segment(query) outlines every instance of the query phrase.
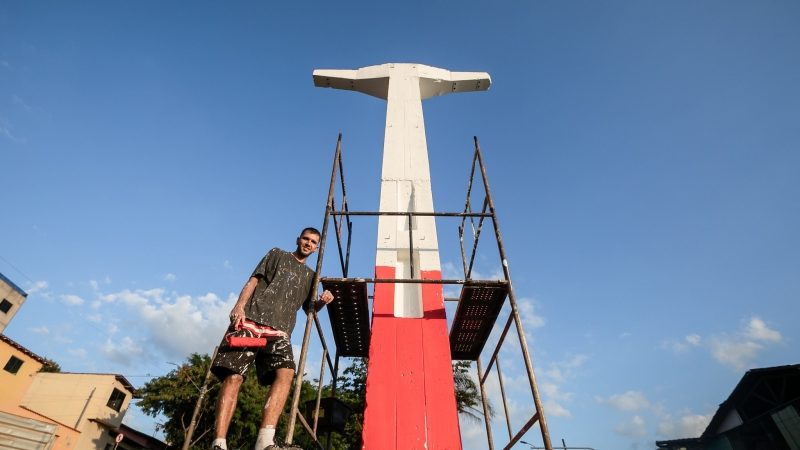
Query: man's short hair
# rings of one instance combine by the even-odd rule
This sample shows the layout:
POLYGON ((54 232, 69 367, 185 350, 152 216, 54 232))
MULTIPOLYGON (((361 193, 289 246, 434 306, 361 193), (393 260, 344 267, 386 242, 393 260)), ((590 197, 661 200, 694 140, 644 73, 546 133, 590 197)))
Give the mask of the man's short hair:
POLYGON ((321 232, 317 229, 313 227, 306 227, 301 231, 300 236, 301 236, 306 233, 309 233, 314 234, 321 237, 321 232))

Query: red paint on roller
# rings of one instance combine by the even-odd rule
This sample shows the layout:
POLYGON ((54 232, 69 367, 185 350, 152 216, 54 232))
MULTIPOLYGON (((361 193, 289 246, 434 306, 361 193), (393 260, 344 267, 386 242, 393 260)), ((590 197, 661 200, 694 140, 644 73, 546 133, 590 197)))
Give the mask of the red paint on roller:
POLYGON ((231 336, 227 338, 228 344, 232 347, 265 347, 267 344, 267 339, 265 338, 250 337, 238 336, 231 336))

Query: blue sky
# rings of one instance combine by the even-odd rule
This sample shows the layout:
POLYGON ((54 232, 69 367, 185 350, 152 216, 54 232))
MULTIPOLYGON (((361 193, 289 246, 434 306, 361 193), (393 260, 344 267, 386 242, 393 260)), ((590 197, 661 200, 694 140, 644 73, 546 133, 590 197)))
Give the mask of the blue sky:
MULTIPOLYGON (((170 370, 192 351, 209 352, 222 333, 228 309, 258 259, 272 246, 290 248, 299 227, 321 224, 336 134, 342 131, 351 208, 365 210, 377 207, 385 103, 362 94, 313 88, 311 73, 314 68, 355 68, 389 62, 416 62, 453 70, 490 72, 494 83, 489 91, 430 99, 424 105, 436 209, 451 211, 462 208, 473 135, 479 136, 554 442, 600 449, 652 449, 655 440, 697 435, 748 368, 797 363, 800 280, 800 125, 800 2, 654 1, 405 2, 397 9, 380 3, 168 2, 0 3, 0 271, 31 294, 5 333, 38 354, 57 360, 66 371, 121 372, 137 386, 170 370)), ((502 352, 515 426, 520 427, 531 410, 517 353, 510 347, 502 352)), ((359 221, 355 268, 367 276, 373 263, 374 223, 359 221)), ((460 265, 450 222, 439 222, 445 270, 460 265)), ((465 449, 485 448, 482 425, 463 421, 465 449)), ((487 240, 476 270, 489 277, 499 269, 487 240)), ((125 421, 146 430, 153 423, 132 409, 125 421)), ((494 435, 503 444, 504 428, 500 415, 494 435)), ((328 259, 323 271, 338 276, 334 259, 328 259)), ((535 430, 524 440, 539 443, 535 430)))

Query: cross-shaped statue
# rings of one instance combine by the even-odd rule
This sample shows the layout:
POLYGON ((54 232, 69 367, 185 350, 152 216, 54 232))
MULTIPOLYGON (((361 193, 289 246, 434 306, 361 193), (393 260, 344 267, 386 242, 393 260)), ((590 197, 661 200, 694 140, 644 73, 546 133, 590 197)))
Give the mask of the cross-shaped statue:
MULTIPOLYGON (((441 284, 375 284, 363 435, 364 449, 398 450, 421 449, 460 449, 461 445, 455 399, 447 325, 441 284)), ((358 91, 387 101, 384 149, 381 179, 380 212, 434 212, 422 104, 422 100, 445 94, 486 90, 492 82, 486 72, 455 72, 419 64, 392 63, 351 70, 315 70, 313 74, 315 86, 358 91)), ((411 222, 413 233, 413 254, 409 252, 409 220, 402 216, 380 216, 379 221, 375 277, 394 279, 442 279, 434 217, 415 217, 411 222)))

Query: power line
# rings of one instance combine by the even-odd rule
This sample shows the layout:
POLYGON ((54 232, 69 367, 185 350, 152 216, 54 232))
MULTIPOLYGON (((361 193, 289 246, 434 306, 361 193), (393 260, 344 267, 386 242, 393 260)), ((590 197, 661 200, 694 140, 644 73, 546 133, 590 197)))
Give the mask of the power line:
POLYGON ((16 266, 6 259, 1 255, 0 254, 0 259, 1 259, 25 278, 30 282, 35 284, 35 281, 33 280, 18 268, 16 266))

